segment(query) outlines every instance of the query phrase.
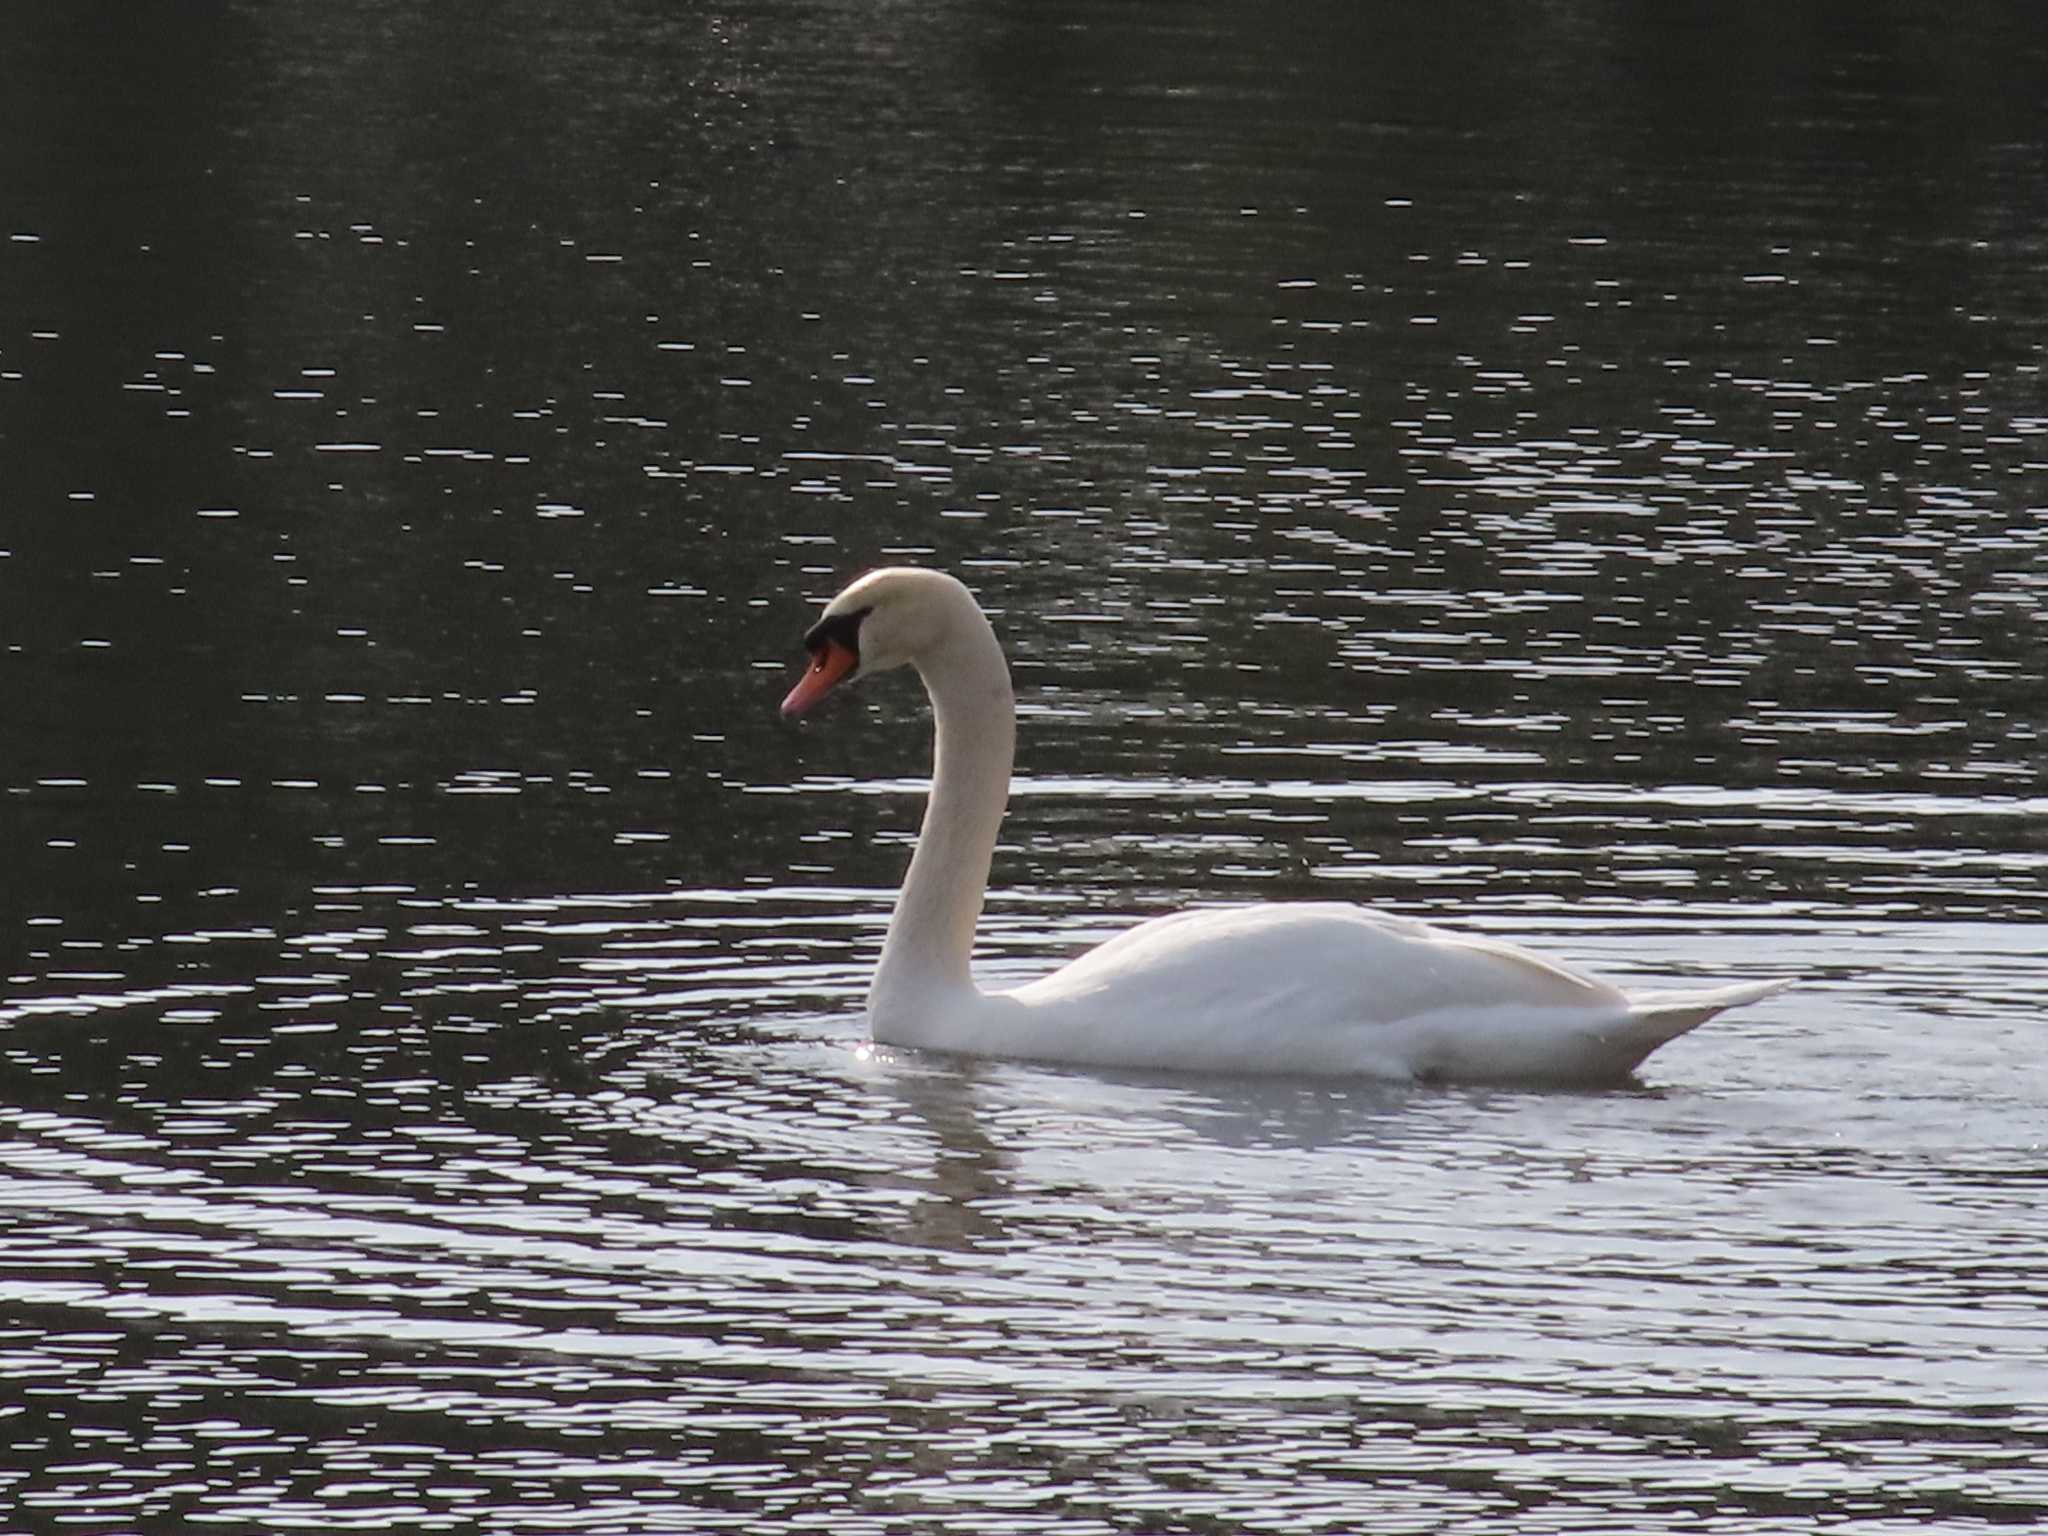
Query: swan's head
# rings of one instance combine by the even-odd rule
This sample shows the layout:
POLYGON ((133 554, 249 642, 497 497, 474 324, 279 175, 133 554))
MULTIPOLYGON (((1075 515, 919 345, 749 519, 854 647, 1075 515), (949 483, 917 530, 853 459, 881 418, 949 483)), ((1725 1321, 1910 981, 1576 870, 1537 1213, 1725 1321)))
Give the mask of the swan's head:
POLYGON ((805 713, 843 682, 918 662, 938 651, 950 638, 964 613, 979 618, 979 608, 963 583, 943 572, 913 567, 889 567, 865 573, 833 598, 802 642, 811 659, 808 668, 781 704, 782 714, 793 717, 805 713))

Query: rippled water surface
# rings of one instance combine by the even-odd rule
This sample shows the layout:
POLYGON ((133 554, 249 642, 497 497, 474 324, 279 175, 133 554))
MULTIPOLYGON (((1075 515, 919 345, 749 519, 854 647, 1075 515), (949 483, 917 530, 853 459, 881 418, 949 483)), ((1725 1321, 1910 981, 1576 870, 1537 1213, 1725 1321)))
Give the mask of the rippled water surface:
POLYGON ((1658 9, 856 5, 460 9, 365 4, 47 12, 0 43, 0 1522, 8 1529, 1141 1532, 1998 1530, 2048 1521, 2048 1163, 2044 404, 2048 31, 2028 6, 1658 9), (1019 981, 1139 917, 1198 902, 1346 897, 1514 939, 1633 984, 1799 976, 1803 984, 1657 1053, 1627 1092, 1571 1094, 1088 1074, 870 1050, 859 1005, 920 809, 928 739, 915 687, 883 679, 798 730, 774 716, 813 606, 863 565, 903 558, 958 569, 997 617, 1023 710, 1018 775, 981 939, 983 977, 1019 981))

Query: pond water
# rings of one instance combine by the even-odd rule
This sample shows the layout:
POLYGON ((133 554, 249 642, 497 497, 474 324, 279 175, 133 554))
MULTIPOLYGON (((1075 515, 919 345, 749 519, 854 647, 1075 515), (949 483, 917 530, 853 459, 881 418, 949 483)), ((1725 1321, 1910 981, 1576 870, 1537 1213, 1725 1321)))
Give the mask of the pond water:
POLYGON ((2048 1520, 2046 623, 2048 30, 2028 6, 1697 8, 766 4, 465 10, 371 0, 336 7, 50 8, 0 39, 0 936, 0 1503, 9 1527, 741 1532, 1969 1531, 2048 1520), (1192 903, 1338 896, 1514 939, 1636 985, 1799 976, 1803 984, 1657 1053, 1630 1090, 1590 1094, 1116 1076, 869 1050, 859 1004, 920 809, 929 733, 914 685, 882 679, 798 728, 775 716, 816 604, 863 566, 897 559, 958 570, 997 618, 1021 697, 1019 770, 981 937, 985 979, 1021 980, 1135 919, 1192 903))

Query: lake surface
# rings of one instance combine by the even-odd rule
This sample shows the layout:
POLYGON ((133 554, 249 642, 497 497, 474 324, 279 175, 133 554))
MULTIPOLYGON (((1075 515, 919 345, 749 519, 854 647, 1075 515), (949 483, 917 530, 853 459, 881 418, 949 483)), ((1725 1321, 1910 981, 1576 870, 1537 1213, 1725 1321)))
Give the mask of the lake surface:
POLYGON ((2048 1521, 2048 751, 2047 24, 2027 5, 1701 8, 768 4, 469 9, 389 4, 45 9, 0 39, 0 1498, 7 1528, 851 1532, 1971 1531, 2048 1521), (983 928, 983 978, 1022 980, 1135 919, 1194 903, 1338 896, 1514 939, 1637 986, 1795 975, 1804 984, 1659 1051, 1629 1091, 1576 1094, 1101 1075, 868 1050, 859 1005, 919 814, 929 738, 915 685, 885 678, 798 729, 775 717, 817 602, 877 561, 944 564, 975 586, 1009 646, 1023 712, 1018 776, 983 928))

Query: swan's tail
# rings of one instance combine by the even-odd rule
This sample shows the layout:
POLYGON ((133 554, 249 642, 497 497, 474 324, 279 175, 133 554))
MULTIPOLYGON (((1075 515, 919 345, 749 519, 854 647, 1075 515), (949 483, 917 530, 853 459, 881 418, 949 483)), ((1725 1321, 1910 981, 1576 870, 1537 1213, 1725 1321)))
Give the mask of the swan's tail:
POLYGON ((1443 1015, 1427 1016, 1433 1026, 1427 1049, 1416 1051, 1414 1076, 1439 1080, 1492 1081, 1563 1086, 1600 1086, 1625 1082, 1651 1052, 1726 1010, 1773 995, 1793 984, 1789 979, 1778 979, 1705 989, 1646 992, 1620 999, 1624 1006, 1590 1013, 1583 1008, 1564 1008, 1534 1019, 1529 1009, 1486 1008, 1447 1024, 1443 1015))
POLYGON ((1791 985, 1790 979, 1742 983, 1709 989, 1649 992, 1632 995, 1618 1042, 1638 1052, 1637 1061, 1661 1045, 1693 1029, 1723 1011, 1773 995, 1791 985))

